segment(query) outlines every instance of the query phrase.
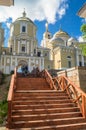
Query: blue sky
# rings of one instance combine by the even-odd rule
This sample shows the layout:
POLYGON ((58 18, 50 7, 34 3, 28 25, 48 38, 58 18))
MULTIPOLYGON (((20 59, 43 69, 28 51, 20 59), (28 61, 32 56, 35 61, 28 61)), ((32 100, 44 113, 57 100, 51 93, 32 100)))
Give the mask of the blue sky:
POLYGON ((61 26, 61 28, 71 36, 76 38, 80 40, 81 38, 82 33, 80 31, 80 27, 84 22, 85 24, 86 20, 82 18, 80 18, 77 14, 78 11, 86 1, 86 0, 22 0, 22 3, 21 0, 14 0, 14 6, 9 7, 1 6, 0 7, 0 22, 2 22, 2 26, 5 30, 5 45, 6 47, 8 42, 7 39, 9 36, 9 29, 10 25, 16 18, 21 17, 22 13, 25 7, 25 9, 27 14, 27 18, 28 17, 33 20, 37 27, 37 34, 38 44, 40 45, 44 31, 45 31, 45 24, 47 20, 49 24, 49 30, 52 34, 52 35, 59 30, 60 24, 61 26))

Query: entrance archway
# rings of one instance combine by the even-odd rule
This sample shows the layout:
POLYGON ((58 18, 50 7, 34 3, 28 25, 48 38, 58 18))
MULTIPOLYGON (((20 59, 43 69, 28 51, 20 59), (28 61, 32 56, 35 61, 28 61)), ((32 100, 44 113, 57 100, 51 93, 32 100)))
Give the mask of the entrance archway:
POLYGON ((21 73, 22 71, 22 66, 27 66, 28 68, 28 64, 27 61, 23 60, 20 60, 18 63, 17 69, 18 70, 16 71, 21 73))

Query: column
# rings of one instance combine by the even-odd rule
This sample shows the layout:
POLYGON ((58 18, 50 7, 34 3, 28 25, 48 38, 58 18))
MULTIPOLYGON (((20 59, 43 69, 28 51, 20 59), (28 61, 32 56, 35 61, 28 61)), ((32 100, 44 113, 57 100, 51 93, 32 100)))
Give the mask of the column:
POLYGON ((41 57, 39 60, 39 69, 42 70, 41 61, 41 57))
POLYGON ((17 60, 17 56, 15 59, 15 67, 18 66, 17 60))
POLYGON ((27 42, 27 48, 26 46, 27 52, 28 55, 29 53, 29 42, 27 42))
POLYGON ((18 41, 18 55, 20 51, 20 41, 18 41))
POLYGON ((83 55, 81 56, 82 62, 82 66, 84 66, 84 56, 83 55))
POLYGON ((15 43, 16 41, 14 37, 14 39, 14 53, 15 51, 15 43))
POLYGON ((6 73, 6 57, 4 55, 4 73, 6 73))
POLYGON ((31 56, 33 56, 33 41, 31 41, 31 56))
POLYGON ((76 49, 76 66, 79 66, 79 60, 78 49, 76 49))
POLYGON ((28 68, 31 73, 30 62, 30 57, 28 63, 28 68))
POLYGON ((12 57, 11 55, 10 64, 10 72, 12 69, 12 57))
POLYGON ((41 61, 41 66, 42 66, 41 68, 43 71, 44 67, 44 58, 42 58, 41 61))
POLYGON ((41 50, 41 56, 43 56, 43 50, 41 50))

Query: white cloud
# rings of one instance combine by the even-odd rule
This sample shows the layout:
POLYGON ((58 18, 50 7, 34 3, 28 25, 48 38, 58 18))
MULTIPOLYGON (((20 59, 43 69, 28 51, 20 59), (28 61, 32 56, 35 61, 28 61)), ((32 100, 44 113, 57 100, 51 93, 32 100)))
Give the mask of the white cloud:
POLYGON ((79 36, 78 39, 79 42, 84 42, 83 38, 81 37, 83 36, 79 36))
POLYGON ((14 2, 14 6, 8 7, 3 7, 3 5, 0 9, 0 21, 2 21, 6 19, 8 17, 12 17, 14 21, 17 17, 20 17, 21 16, 21 12, 23 12, 24 7, 27 13, 27 17, 28 17, 34 21, 35 20, 40 20, 38 21, 46 20, 50 23, 55 23, 56 19, 56 15, 58 16, 57 19, 58 19, 62 18, 63 14, 64 16, 66 12, 67 7, 68 9, 67 0, 21 0, 23 1, 19 0, 15 0, 14 2))

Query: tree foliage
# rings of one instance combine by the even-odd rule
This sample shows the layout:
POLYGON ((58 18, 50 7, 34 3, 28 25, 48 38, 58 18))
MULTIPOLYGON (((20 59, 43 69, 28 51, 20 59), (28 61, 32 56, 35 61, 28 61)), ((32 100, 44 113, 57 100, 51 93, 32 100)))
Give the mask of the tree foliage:
POLYGON ((86 35, 86 24, 83 24, 80 29, 83 35, 86 35))
POLYGON ((86 44, 79 44, 79 46, 82 50, 82 53, 85 57, 86 55, 86 44))

